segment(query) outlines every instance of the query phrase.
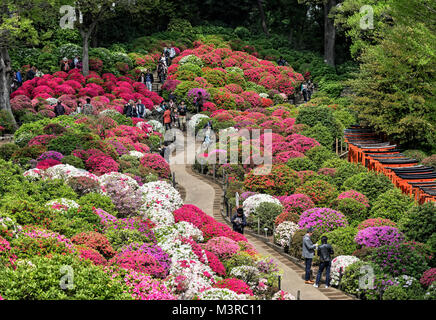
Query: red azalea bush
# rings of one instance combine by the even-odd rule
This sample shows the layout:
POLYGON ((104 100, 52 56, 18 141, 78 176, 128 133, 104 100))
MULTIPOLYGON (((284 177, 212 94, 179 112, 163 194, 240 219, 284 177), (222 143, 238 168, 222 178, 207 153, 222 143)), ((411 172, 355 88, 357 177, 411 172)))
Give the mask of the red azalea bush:
POLYGON ((36 168, 39 169, 47 169, 54 166, 61 164, 61 162, 57 160, 50 158, 49 159, 45 159, 38 162, 36 168))
POLYGON ((309 196, 316 205, 328 205, 332 199, 333 200, 335 196, 337 191, 335 187, 326 181, 322 180, 311 180, 313 181, 308 181, 301 186, 296 189, 295 193, 305 194, 309 196))
POLYGON ((217 237, 224 236, 229 238, 235 241, 247 241, 247 239, 241 234, 236 232, 231 229, 226 225, 215 220, 214 220, 200 228, 200 229, 203 233, 204 240, 207 241, 212 238, 217 237))
POLYGON ((207 250, 203 250, 205 251, 209 267, 215 272, 219 275, 224 277, 225 275, 226 277, 226 270, 224 266, 217 256, 213 253, 207 250))
POLYGON ((109 262, 111 265, 115 265, 125 269, 128 269, 147 274, 151 275, 155 277, 163 278, 166 273, 165 269, 161 266, 158 260, 153 256, 138 250, 139 251, 125 251, 117 253, 109 262))
POLYGON ((98 154, 100 155, 96 155, 89 157, 89 158, 86 162, 86 166, 88 170, 96 175, 100 176, 106 173, 114 172, 118 172, 119 166, 119 164, 110 157, 104 154, 98 154))
POLYGON ((85 247, 77 247, 77 249, 79 253, 79 258, 84 259, 91 260, 93 264, 98 265, 103 265, 103 266, 107 265, 107 260, 96 250, 91 248, 85 247))
POLYGON ((144 167, 150 168, 156 171, 160 177, 168 179, 171 175, 171 171, 169 165, 163 157, 158 154, 146 154, 141 158, 140 163, 140 165, 144 167))
POLYGON ((350 190, 340 193, 337 198, 339 200, 346 198, 350 198, 355 200, 361 203, 367 207, 368 209, 369 207, 369 200, 365 195, 354 190, 350 190))
POLYGON ((253 293, 248 284, 247 284, 243 281, 239 279, 233 278, 229 278, 218 281, 216 284, 213 285, 214 288, 226 288, 237 293, 238 294, 247 294, 253 297, 253 293))
POLYGON ((429 287, 432 283, 436 281, 436 268, 433 268, 426 270, 423 274, 420 280, 420 283, 425 287, 429 287))
POLYGON ((358 230, 361 230, 372 227, 379 227, 386 226, 395 227, 397 226, 396 223, 388 219, 380 218, 370 218, 372 219, 368 219, 360 223, 357 227, 358 230))
POLYGON ((290 142, 293 149, 302 153, 304 153, 309 150, 316 146, 320 145, 319 144, 315 139, 303 136, 304 135, 296 134, 292 134, 286 138, 286 141, 290 142))
POLYGON ((287 196, 278 196, 276 197, 281 203, 286 211, 293 212, 300 214, 305 211, 309 209, 311 209, 315 207, 315 203, 312 201, 310 197, 304 194, 301 194, 298 193, 287 196))
POLYGON ((205 225, 213 221, 213 218, 209 216, 197 207, 191 204, 186 204, 181 207, 173 212, 174 218, 176 223, 182 221, 190 222, 191 223, 198 228, 202 228, 205 225))
POLYGON ((275 195, 282 195, 294 192, 295 188, 298 186, 300 181, 296 172, 285 165, 273 165, 270 172, 266 174, 255 174, 264 168, 267 169, 266 167, 259 167, 249 172, 245 177, 244 182, 244 186, 246 190, 262 193, 265 193, 275 195))
POLYGON ((43 145, 47 145, 52 139, 56 138, 56 135, 52 134, 48 135, 39 135, 33 138, 28 142, 28 146, 43 145))
POLYGON ((70 239, 73 243, 81 245, 85 245, 85 246, 96 250, 106 258, 110 258, 115 255, 115 251, 112 247, 108 240, 104 235, 97 232, 89 231, 91 232, 85 232, 77 234, 70 239))

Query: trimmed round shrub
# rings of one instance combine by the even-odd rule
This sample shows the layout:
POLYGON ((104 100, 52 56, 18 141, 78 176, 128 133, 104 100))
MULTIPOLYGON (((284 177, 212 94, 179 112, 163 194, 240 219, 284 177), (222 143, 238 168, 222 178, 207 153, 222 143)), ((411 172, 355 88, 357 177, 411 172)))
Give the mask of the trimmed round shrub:
POLYGON ((400 189, 395 188, 387 191, 379 196, 373 203, 370 213, 371 217, 375 218, 379 217, 389 219, 395 222, 397 222, 406 214, 408 210, 413 204, 413 202, 409 196, 403 194, 400 189))
POLYGON ((364 221, 360 223, 357 227, 358 230, 362 230, 371 227, 379 227, 384 226, 397 227, 396 223, 388 219, 378 218, 373 218, 365 220, 364 221))
POLYGON ((68 155, 68 156, 63 157, 61 161, 62 164, 68 164, 80 169, 85 169, 85 164, 82 159, 72 155, 68 155))
POLYGON ((371 255, 370 259, 379 266, 383 272, 396 276, 403 275, 408 275, 416 278, 420 278, 424 271, 428 269, 428 264, 424 257, 415 249, 411 245, 405 244, 395 244, 393 245, 388 245, 377 248, 371 255))
POLYGON ((248 217, 248 222, 251 228, 257 232, 264 234, 264 228, 268 228, 267 233, 271 235, 274 227, 274 222, 277 216, 281 213, 283 209, 281 205, 278 205, 274 203, 263 202, 256 208, 253 214, 248 217), (258 229, 260 225, 260 231, 258 229))
POLYGON ((331 133, 331 130, 324 126, 320 123, 317 123, 315 126, 307 128, 308 129, 303 130, 302 135, 312 138, 319 142, 322 146, 329 148, 329 149, 332 148, 335 140, 331 133))
POLYGON ((428 242, 432 236, 436 234, 436 208, 433 203, 424 203, 426 204, 411 207, 401 220, 400 219, 399 226, 400 230, 405 234, 407 238, 424 243, 428 242))
POLYGON ((343 213, 347 218, 350 223, 355 221, 359 222, 362 221, 368 217, 368 208, 363 204, 354 199, 350 198, 344 198, 339 200, 334 200, 331 205, 334 209, 343 213))
POLYGON ((386 245, 391 245, 401 243, 405 240, 404 236, 397 228, 386 226, 380 227, 370 227, 359 231, 355 238, 356 243, 362 246, 373 247, 380 247, 386 245))
POLYGON ((301 186, 296 189, 294 193, 299 193, 308 195, 317 206, 327 205, 335 198, 337 191, 335 187, 329 183, 323 180, 316 180, 308 181, 301 186))
MULTIPOLYGON (((327 237, 330 244, 340 249, 341 252, 340 255, 346 255, 352 255, 355 250, 357 250, 357 246, 354 239, 357 233, 357 228, 350 226, 346 227, 341 227, 334 230, 326 233, 322 235, 327 237)), ((338 253, 335 252, 335 256, 339 255, 338 253)))
POLYGON ((342 193, 338 195, 337 199, 340 200, 342 199, 349 198, 353 199, 361 203, 366 207, 369 207, 369 201, 367 197, 361 193, 358 192, 354 190, 347 190, 349 191, 342 192, 342 193))
POLYGON ((393 184, 390 181, 385 175, 368 171, 369 172, 364 172, 354 175, 346 180, 345 181, 342 187, 343 190, 348 190, 352 189, 364 194, 369 200, 372 205, 379 195, 389 190, 394 188, 393 184))
POLYGON ((275 197, 281 202, 285 211, 294 212, 298 214, 300 214, 306 210, 310 209, 315 207, 315 205, 313 201, 312 201, 310 197, 304 194, 300 194, 296 193, 288 196, 279 196, 275 197))
POLYGON ((12 143, 8 143, 0 145, 0 159, 2 159, 6 161, 9 161, 14 153, 17 151, 18 151, 19 147, 16 144, 12 143))
POLYGON ((339 212, 329 208, 314 208, 305 211, 301 214, 300 219, 298 223, 299 227, 306 229, 311 227, 315 230, 319 231, 320 233, 324 233, 332 231, 337 228, 342 227, 348 226, 348 222, 343 214, 339 212))
POLYGON ((237 243, 233 240, 223 236, 219 237, 213 238, 209 240, 208 241, 205 246, 205 249, 216 255, 221 261, 224 261, 229 259, 240 250, 240 249, 237 243))
POLYGON ((288 159, 287 166, 288 166, 292 169, 297 171, 308 170, 313 170, 311 171, 317 170, 317 165, 308 157, 301 157, 297 158, 293 158, 289 160, 288 159))

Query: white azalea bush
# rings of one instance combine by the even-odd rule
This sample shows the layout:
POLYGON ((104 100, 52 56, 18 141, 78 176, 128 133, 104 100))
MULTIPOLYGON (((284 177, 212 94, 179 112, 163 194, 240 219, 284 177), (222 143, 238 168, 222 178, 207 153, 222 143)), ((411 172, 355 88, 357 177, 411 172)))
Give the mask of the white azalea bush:
POLYGON ((139 212, 143 217, 143 218, 147 218, 149 219, 159 227, 171 226, 175 223, 174 218, 174 216, 170 211, 163 209, 162 205, 158 204, 154 201, 151 205, 147 204, 144 205, 140 207, 139 212))
POLYGON ((133 190, 137 190, 139 187, 137 181, 130 177, 122 173, 116 172, 110 172, 98 177, 100 184, 104 190, 109 183, 115 183, 121 191, 125 190, 129 187, 133 189, 133 190))
POLYGON ((191 238, 197 242, 201 242, 204 240, 203 236, 203 232, 191 223, 185 221, 181 221, 175 224, 168 226, 157 228, 154 231, 157 238, 158 239, 164 236, 173 238, 174 240, 180 237, 191 238))
POLYGON ((45 206, 57 212, 65 212, 72 208, 77 209, 80 207, 78 203, 73 200, 62 198, 58 199, 52 200, 46 203, 45 206))
POLYGON ((283 290, 280 290, 273 295, 272 300, 296 300, 295 296, 283 290))
POLYGON ((239 279, 247 283, 250 287, 254 287, 258 285, 260 277, 260 272, 257 267, 244 265, 243 266, 239 266, 232 269, 230 273, 231 276, 239 279))
POLYGON ((99 183, 100 183, 99 178, 99 177, 83 169, 79 169, 73 166, 66 164, 59 164, 61 165, 56 165, 45 170, 45 173, 49 179, 60 179, 66 181, 71 178, 76 177, 87 177, 99 183))
POLYGON ((205 290, 198 295, 199 300, 247 300, 247 295, 243 294, 238 294, 235 292, 229 289, 225 288, 210 288, 205 290))
POLYGON ((45 172, 44 170, 33 168, 35 169, 30 169, 24 172, 23 175, 25 177, 29 180, 32 181, 36 181, 44 178, 45 176, 45 172))
POLYGON ((172 263, 174 263, 180 260, 192 260, 199 261, 198 256, 194 252, 191 245, 187 243, 183 243, 179 238, 174 240, 172 236, 168 237, 161 237, 158 242, 158 246, 168 254, 171 259, 172 263))
POLYGON ((244 214, 246 215, 247 219, 251 213, 252 214, 260 204, 265 202, 272 203, 282 206, 279 200, 270 195, 266 194, 257 194, 249 197, 243 202, 243 206, 244 214))
POLYGON ((144 155, 144 153, 138 152, 140 151, 133 150, 129 152, 129 156, 131 156, 135 157, 139 159, 143 157, 144 155))
POLYGON ((331 267, 331 280, 330 284, 335 286, 339 285, 340 272, 341 268, 343 274, 345 270, 345 268, 358 261, 360 261, 360 259, 354 256, 343 255, 337 257, 332 260, 331 267))
POLYGON ((165 130, 161 122, 154 120, 150 120, 146 122, 146 123, 152 126, 153 130, 154 131, 159 132, 163 134, 165 131, 165 130))
POLYGON ((283 247, 288 246, 292 237, 299 228, 297 224, 293 222, 289 221, 285 221, 280 224, 279 224, 275 230, 274 237, 276 243, 283 247))
POLYGON ((188 121, 187 126, 188 130, 192 130, 192 132, 195 132, 195 128, 200 122, 202 120, 206 118, 208 119, 210 118, 206 115, 202 114, 196 114, 191 117, 192 118, 188 121))
POLYGON ((154 203, 160 204, 164 210, 172 212, 179 208, 183 205, 183 202, 179 192, 166 181, 153 181, 145 184, 139 188, 143 195, 143 200, 145 205, 151 205, 154 203))
POLYGON ((172 293, 178 295, 180 299, 192 299, 196 294, 212 287, 215 281, 215 274, 210 267, 198 261, 192 260, 182 260, 180 261, 176 261, 171 267, 169 276, 166 281, 167 287, 171 288, 175 291, 172 293))

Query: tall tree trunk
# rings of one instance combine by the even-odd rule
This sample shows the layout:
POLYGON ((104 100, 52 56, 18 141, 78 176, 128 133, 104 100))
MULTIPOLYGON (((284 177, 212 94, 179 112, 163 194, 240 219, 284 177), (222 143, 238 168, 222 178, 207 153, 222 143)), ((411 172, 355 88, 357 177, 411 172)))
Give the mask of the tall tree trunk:
POLYGON ((324 4, 324 58, 326 61, 326 63, 332 66, 335 66, 335 48, 336 32, 333 19, 329 18, 328 16, 332 8, 336 6, 336 0, 327 0, 324 4))
POLYGON ((82 66, 82 72, 84 76, 90 75, 89 74, 89 42, 91 34, 92 31, 88 30, 89 31, 81 31, 81 33, 83 41, 83 47, 82 66))
POLYGON ((12 122, 15 128, 18 127, 15 119, 11 110, 10 97, 11 74, 12 70, 11 66, 11 62, 7 47, 1 47, 0 50, 0 110, 5 110, 10 116, 12 122))
POLYGON ((262 0, 257 0, 258 5, 260 13, 261 18, 261 22, 264 33, 268 36, 270 36, 269 32, 267 27, 266 20, 263 8, 262 0))

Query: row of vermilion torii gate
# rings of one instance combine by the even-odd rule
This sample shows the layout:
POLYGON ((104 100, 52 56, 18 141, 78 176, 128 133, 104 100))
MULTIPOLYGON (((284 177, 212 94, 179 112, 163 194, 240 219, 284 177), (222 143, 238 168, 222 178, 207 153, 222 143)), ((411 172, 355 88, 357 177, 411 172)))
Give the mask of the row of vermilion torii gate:
POLYGON ((359 126, 352 126, 351 128, 344 131, 345 139, 349 147, 348 158, 349 162, 360 163, 369 169, 384 174, 392 181, 394 185, 401 189, 403 193, 408 194, 421 204, 425 202, 434 202, 436 206, 436 173, 435 168, 427 166, 418 165, 419 161, 415 159, 408 158, 394 145, 379 139, 377 134, 373 130, 363 128, 359 126))

